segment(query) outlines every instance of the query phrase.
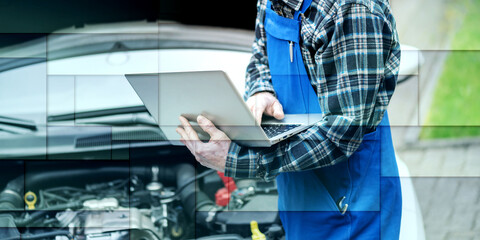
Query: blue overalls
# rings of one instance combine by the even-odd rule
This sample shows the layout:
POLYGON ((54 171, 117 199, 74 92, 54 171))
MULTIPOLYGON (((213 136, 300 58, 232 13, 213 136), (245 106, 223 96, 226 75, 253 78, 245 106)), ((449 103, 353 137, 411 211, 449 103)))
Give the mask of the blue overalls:
MULTIPOLYGON (((375 131, 364 135, 363 142, 355 153, 347 160, 328 167, 308 171, 281 173, 277 178, 279 197, 278 203, 280 215, 288 240, 299 239, 398 239, 399 235, 402 205, 400 184, 387 113, 375 131)), ((294 14, 294 18, 290 19, 280 16, 272 10, 270 1, 268 1, 264 23, 267 39, 267 52, 273 85, 277 96, 283 107, 286 114, 311 113, 321 113, 318 97, 311 84, 303 62, 299 45, 301 24, 300 16, 310 5, 313 0, 304 0, 302 8, 294 14)))

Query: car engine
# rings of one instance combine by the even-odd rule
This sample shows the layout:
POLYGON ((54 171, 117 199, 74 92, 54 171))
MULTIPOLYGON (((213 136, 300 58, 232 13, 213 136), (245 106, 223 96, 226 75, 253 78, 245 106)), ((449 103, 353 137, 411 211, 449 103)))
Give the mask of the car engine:
POLYGON ((232 180, 215 171, 196 167, 191 163, 163 164, 151 164, 150 162, 133 165, 127 161, 114 163, 107 161, 78 161, 78 163, 55 161, 31 162, 15 177, 10 177, 0 194, 0 239, 6 240, 29 239, 54 240, 115 240, 204 239, 251 239, 251 223, 256 220, 259 229, 269 239, 283 239, 283 232, 276 208, 277 195, 275 182, 270 183, 253 180, 232 180))

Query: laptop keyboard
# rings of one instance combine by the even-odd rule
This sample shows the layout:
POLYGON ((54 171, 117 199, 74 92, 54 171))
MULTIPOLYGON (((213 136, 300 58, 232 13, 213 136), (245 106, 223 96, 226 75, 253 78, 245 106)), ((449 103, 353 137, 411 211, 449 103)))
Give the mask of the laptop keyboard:
POLYGON ((262 127, 268 138, 271 138, 288 131, 301 125, 299 124, 274 124, 272 125, 262 125, 262 127))

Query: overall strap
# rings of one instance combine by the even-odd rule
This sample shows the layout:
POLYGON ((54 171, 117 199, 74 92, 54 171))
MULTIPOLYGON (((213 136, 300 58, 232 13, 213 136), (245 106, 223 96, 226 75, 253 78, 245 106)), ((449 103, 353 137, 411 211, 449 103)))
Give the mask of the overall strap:
POLYGON ((312 0, 304 0, 302 4, 302 6, 300 10, 295 12, 294 17, 294 19, 298 19, 299 15, 304 13, 310 6, 312 2, 312 0))
MULTIPOLYGON (((304 13, 310 6, 313 0, 304 0, 302 4, 302 6, 300 10, 295 12, 293 20, 294 19, 298 19, 299 15, 304 13)), ((271 0, 267 0, 267 4, 266 8, 269 9, 271 8, 271 0)))

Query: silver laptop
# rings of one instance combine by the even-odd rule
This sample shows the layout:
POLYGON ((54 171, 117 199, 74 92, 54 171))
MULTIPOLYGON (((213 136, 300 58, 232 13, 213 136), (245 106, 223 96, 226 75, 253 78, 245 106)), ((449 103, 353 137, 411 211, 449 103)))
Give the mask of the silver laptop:
POLYGON ((127 79, 136 92, 167 138, 172 144, 181 145, 180 136, 175 130, 180 124, 179 115, 187 118, 199 135, 201 140, 208 141, 209 135, 200 129, 196 121, 197 116, 201 114, 209 119, 220 129, 225 132, 230 139, 242 145, 257 147, 268 147, 304 130, 313 124, 321 120, 321 114, 300 114, 292 115, 286 114, 284 120, 277 120, 273 118, 264 118, 261 126, 256 122, 253 115, 232 82, 223 71, 204 71, 200 72, 181 72, 125 75, 127 79))

